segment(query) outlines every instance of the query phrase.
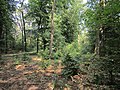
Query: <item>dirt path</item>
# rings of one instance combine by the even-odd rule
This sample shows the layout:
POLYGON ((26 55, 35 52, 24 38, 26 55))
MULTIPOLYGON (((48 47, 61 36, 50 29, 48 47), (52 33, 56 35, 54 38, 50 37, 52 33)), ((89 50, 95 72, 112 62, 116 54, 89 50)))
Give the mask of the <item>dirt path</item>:
POLYGON ((82 83, 81 81, 82 77, 78 75, 74 76, 71 80, 67 80, 63 77, 61 76, 61 72, 63 68, 63 67, 60 60, 57 61, 43 60, 34 55, 35 56, 31 56, 32 61, 24 61, 17 63, 11 57, 9 58, 5 58, 8 60, 4 60, 4 63, 0 65, 0 90, 82 90, 83 86, 81 85, 82 83))

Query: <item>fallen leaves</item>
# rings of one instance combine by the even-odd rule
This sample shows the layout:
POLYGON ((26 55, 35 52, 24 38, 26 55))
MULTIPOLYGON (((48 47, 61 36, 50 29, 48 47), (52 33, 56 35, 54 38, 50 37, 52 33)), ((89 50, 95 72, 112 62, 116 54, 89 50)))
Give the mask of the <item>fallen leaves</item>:
POLYGON ((44 75, 49 77, 52 76, 52 73, 45 73, 44 75))
MULTIPOLYGON (((60 59, 57 63, 53 61, 50 62, 50 65, 45 68, 46 69, 41 68, 40 64, 38 64, 42 62, 36 57, 34 57, 32 61, 28 63, 21 62, 19 65, 14 65, 12 62, 7 64, 2 67, 3 68, 1 72, 0 71, 0 76, 2 75, 0 82, 0 84, 2 84, 1 88, 5 88, 5 90, 59 90, 62 86, 63 90, 72 90, 68 88, 70 87, 64 87, 64 83, 68 83, 69 85, 75 84, 71 81, 71 83, 69 84, 68 81, 62 83, 58 81, 61 81, 63 77, 61 77, 61 73, 63 68, 64 68, 61 64, 61 63, 60 59), (55 87, 55 85, 57 82, 55 84, 55 80, 57 80, 60 84, 60 86, 55 87), (40 61, 39 63, 36 62, 40 61), (34 61, 35 60, 37 61, 34 61)), ((77 76, 74 76, 73 78, 74 80, 78 80, 81 78, 77 76)), ((46 60, 45 62, 47 62, 46 60)))
POLYGON ((28 90, 37 90, 39 88, 37 86, 33 85, 29 87, 28 90))
POLYGON ((15 69, 18 70, 24 70, 25 69, 25 65, 16 65, 15 69))
POLYGON ((9 82, 5 80, 0 80, 0 84, 5 83, 9 82))

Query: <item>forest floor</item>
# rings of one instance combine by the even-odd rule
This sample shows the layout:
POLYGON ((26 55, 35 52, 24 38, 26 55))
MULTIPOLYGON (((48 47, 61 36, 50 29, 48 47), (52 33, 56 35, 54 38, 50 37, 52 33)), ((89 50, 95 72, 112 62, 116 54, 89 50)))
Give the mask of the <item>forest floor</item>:
MULTIPOLYGON (((40 60, 42 59, 35 56, 31 56, 32 60, 28 61, 22 61, 18 62, 14 60, 13 61, 13 57, 10 57, 6 58, 0 62, 0 90, 83 90, 82 80, 83 76, 82 78, 83 75, 76 75, 69 80, 67 80, 63 77, 61 76, 61 72, 63 68, 63 67, 60 60, 55 61, 51 60, 52 61, 46 60, 40 60)), ((86 90, 88 90, 87 88, 86 90)))

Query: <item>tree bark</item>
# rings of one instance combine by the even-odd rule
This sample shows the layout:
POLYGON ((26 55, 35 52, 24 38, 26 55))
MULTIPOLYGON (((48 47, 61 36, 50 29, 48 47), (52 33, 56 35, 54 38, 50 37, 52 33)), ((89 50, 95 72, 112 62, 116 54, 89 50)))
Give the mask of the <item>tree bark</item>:
POLYGON ((24 39, 23 28, 21 29, 22 33, 22 51, 24 51, 24 39))
POLYGON ((52 0, 52 5, 51 18, 51 29, 50 42, 50 60, 52 57, 52 52, 53 42, 54 30, 54 14, 55 4, 55 0, 52 0))
POLYGON ((6 35, 5 38, 5 52, 7 55, 8 43, 8 39, 7 41, 8 37, 7 39, 8 33, 6 28, 5 35, 6 35))
MULTIPOLYGON (((99 30, 97 30, 96 35, 96 41, 95 50, 95 54, 99 57, 101 53, 100 50, 101 44, 99 44, 103 42, 101 38, 99 37, 104 35, 101 34, 104 34, 100 32, 104 30, 103 25, 100 25, 99 30)), ((100 7, 104 9, 105 4, 105 0, 100 0, 99 3, 100 7)), ((99 15, 98 17, 100 21, 102 19, 101 16, 103 15, 99 15)))
MULTIPOLYGON (((2 35, 3 29, 1 24, 0 27, 0 48, 1 46, 2 44, 2 35)), ((2 48, 1 47, 0 49, 1 52, 0 53, 2 52, 2 48)))
POLYGON ((36 22, 38 22, 38 26, 37 35, 37 54, 39 51, 39 31, 41 28, 41 15, 39 18, 40 20, 38 21, 37 19, 36 22))
POLYGON ((96 34, 96 40, 95 53, 98 57, 99 56, 99 52, 100 50, 99 51, 100 47, 100 39, 99 34, 100 36, 100 30, 98 30, 96 34))
POLYGON ((37 54, 39 51, 39 38, 37 36, 37 54))
POLYGON ((25 25, 24 14, 22 10, 22 15, 23 27, 24 39, 24 52, 28 51, 27 50, 26 47, 27 49, 26 37, 25 25))
POLYGON ((2 30, 3 32, 1 25, 0 27, 0 40, 2 37, 2 30))

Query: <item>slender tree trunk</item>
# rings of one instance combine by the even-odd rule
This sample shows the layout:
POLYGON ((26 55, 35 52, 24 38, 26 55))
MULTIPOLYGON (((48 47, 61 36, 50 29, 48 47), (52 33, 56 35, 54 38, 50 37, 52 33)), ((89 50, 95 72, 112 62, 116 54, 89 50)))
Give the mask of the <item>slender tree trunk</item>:
POLYGON ((22 51, 24 51, 24 39, 23 28, 22 31, 22 51))
POLYGON ((38 26, 37 35, 37 54, 39 51, 39 31, 41 27, 41 15, 39 19, 40 19, 39 23, 37 19, 36 21, 38 22, 38 26))
POLYGON ((99 29, 96 33, 96 42, 95 49, 95 53, 98 57, 99 55, 99 53, 100 49, 99 51, 100 47, 100 39, 99 34, 100 36, 100 31, 99 29))
POLYGON ((39 38, 37 36, 37 54, 39 51, 39 38))
POLYGON ((114 80, 113 71, 111 71, 113 70, 109 71, 110 83, 110 85, 113 85, 114 84, 114 80))
POLYGON ((43 44, 43 48, 44 52, 46 48, 46 43, 47 43, 44 37, 42 37, 43 44))
POLYGON ((24 39, 24 49, 25 53, 27 51, 26 47, 27 49, 26 37, 25 25, 24 14, 22 11, 22 15, 23 27, 24 39))
POLYGON ((53 42, 54 30, 54 14, 55 4, 55 0, 52 0, 52 5, 51 18, 51 30, 50 43, 50 60, 52 57, 52 52, 53 42))
POLYGON ((2 51, 2 47, 1 49, 2 41, 2 33, 3 29, 2 28, 2 24, 0 27, 0 54, 2 51))
MULTIPOLYGON (((26 37, 25 24, 24 15, 23 11, 21 11, 22 17, 22 43, 24 48, 23 51, 26 52, 27 50, 27 46, 26 43, 27 45, 26 41, 26 37)), ((23 2, 26 0, 22 0, 24 1, 21 1, 21 9, 23 6, 23 2)))
POLYGON ((8 35, 7 30, 4 32, 6 33, 5 40, 5 52, 7 55, 8 43, 7 37, 8 35))
MULTIPOLYGON (((36 43, 37 51, 36 51, 38 54, 39 50, 39 37, 38 33, 40 25, 39 27, 39 22, 38 25, 37 36, 36 42, 38 43, 36 43)), ((37 21, 37 20, 36 19, 36 21, 37 21)))
MULTIPOLYGON (((101 51, 100 53, 100 47, 101 47, 100 43, 102 43, 100 36, 102 36, 103 33, 100 32, 103 31, 104 27, 103 29, 103 25, 100 25, 99 30, 97 30, 96 35, 96 41, 95 50, 95 54, 98 56, 100 56, 101 51)), ((100 7, 104 9, 105 4, 105 0, 101 0, 99 1, 100 7)), ((100 21, 101 20, 101 16, 103 15, 99 15, 98 17, 100 21)))
MULTIPOLYGON (((3 31, 4 33, 3 28, 3 23, 0 23, 0 52, 1 54, 3 50, 1 46, 2 46, 3 43, 4 45, 3 40, 3 34, 4 36, 3 31)), ((1 11, 0 14, 1 15, 2 15, 1 11)))
MULTIPOLYGON (((3 28, 3 23, 0 23, 0 53, 2 53, 2 48, 1 47, 3 42, 2 41, 3 28)), ((2 10, 0 8, 0 14, 2 17, 2 10)))
POLYGON ((2 27, 0 27, 0 41, 2 37, 2 27))

